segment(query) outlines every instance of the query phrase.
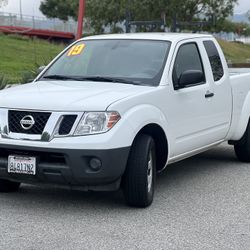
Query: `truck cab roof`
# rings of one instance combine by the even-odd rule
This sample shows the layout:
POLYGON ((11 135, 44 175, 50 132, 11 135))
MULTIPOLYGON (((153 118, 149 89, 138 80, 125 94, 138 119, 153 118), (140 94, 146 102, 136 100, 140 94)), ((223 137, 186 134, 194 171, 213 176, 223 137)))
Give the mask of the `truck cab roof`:
POLYGON ((86 40, 113 39, 129 39, 158 40, 164 40, 174 42, 176 42, 188 39, 205 38, 213 38, 213 36, 212 35, 204 34, 184 33, 131 33, 127 34, 114 34, 100 35, 88 37, 81 39, 82 40, 86 40))

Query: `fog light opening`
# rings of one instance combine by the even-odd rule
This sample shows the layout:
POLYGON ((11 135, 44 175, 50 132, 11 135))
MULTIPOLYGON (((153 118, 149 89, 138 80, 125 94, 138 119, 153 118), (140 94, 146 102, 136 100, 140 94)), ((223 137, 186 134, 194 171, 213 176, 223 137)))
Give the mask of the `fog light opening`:
POLYGON ((89 164, 90 168, 94 171, 99 171, 101 168, 102 167, 102 163, 100 159, 96 158, 92 158, 89 162, 89 164))

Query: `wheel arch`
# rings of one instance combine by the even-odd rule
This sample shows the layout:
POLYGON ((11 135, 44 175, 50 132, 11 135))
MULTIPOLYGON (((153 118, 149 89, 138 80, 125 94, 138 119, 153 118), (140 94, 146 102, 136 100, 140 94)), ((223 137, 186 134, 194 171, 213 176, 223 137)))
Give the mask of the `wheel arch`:
POLYGON ((231 125, 231 130, 228 135, 228 139, 231 141, 239 141, 244 135, 247 129, 250 118, 250 90, 245 98, 245 99, 243 104, 239 115, 237 115, 237 110, 233 110, 233 117, 231 125))
POLYGON ((157 171, 159 171, 163 170, 166 165, 168 158, 169 149, 168 140, 164 131, 162 127, 159 125, 155 123, 150 123, 141 128, 137 134, 134 140, 136 140, 137 136, 141 134, 145 134, 149 135, 154 139, 156 150, 156 165, 157 171))

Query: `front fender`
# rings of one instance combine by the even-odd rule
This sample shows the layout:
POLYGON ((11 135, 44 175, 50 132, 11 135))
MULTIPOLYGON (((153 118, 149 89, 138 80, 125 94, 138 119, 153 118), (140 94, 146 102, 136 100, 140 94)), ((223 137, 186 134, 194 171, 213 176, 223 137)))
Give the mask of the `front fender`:
POLYGON ((154 106, 148 104, 144 104, 142 105, 138 105, 134 107, 129 110, 124 114, 124 118, 132 129, 132 135, 131 133, 132 138, 130 138, 131 142, 131 144, 133 143, 134 139, 141 129, 150 124, 155 124, 161 127, 165 133, 166 137, 168 141, 168 147, 169 151, 171 150, 170 146, 173 139, 171 136, 171 132, 170 134, 169 131, 167 119, 161 110, 154 106))

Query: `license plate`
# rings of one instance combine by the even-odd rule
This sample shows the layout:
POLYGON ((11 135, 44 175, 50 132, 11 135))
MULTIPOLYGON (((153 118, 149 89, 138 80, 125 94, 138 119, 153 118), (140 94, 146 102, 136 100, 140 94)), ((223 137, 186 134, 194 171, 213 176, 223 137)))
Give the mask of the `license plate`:
POLYGON ((9 156, 8 159, 8 173, 24 174, 29 175, 36 175, 36 159, 35 157, 31 157, 13 156, 9 156))

